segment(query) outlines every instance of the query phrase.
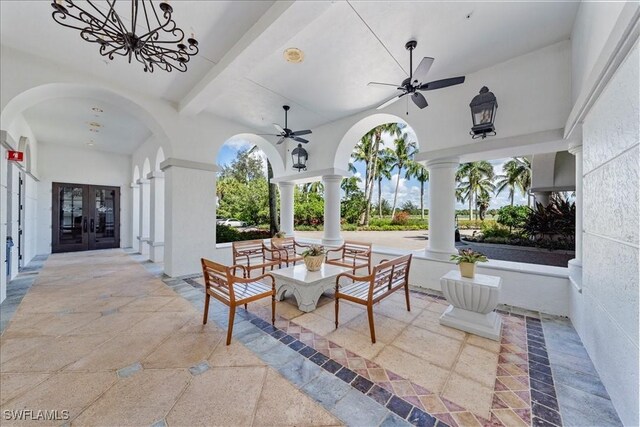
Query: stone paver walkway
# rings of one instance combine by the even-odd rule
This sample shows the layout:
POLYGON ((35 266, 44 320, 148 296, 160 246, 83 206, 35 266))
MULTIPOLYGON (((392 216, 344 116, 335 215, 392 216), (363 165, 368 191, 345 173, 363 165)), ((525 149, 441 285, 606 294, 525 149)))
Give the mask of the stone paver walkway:
POLYGON ((341 425, 341 421, 299 390, 237 340, 227 347, 222 340, 224 332, 212 322, 202 327, 200 312, 121 250, 54 255, 50 257, 0 338, 0 403, 3 426, 16 425, 119 425, 341 425), (39 415, 55 418, 51 421, 33 420, 39 415), (32 420, 7 420, 7 414, 32 420))

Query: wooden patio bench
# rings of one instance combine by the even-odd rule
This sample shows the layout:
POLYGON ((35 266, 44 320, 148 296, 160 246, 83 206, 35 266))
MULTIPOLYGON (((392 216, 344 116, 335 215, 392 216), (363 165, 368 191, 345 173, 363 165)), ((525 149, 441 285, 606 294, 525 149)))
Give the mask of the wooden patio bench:
POLYGON ((253 270, 260 270, 263 275, 268 267, 271 271, 275 267, 280 267, 281 263, 281 255, 279 251, 274 249, 269 248, 265 245, 263 240, 250 240, 246 241, 238 241, 232 243, 233 261, 233 265, 240 265, 244 267, 249 278, 253 270))
POLYGON ((345 241, 341 246, 335 249, 326 250, 326 263, 342 267, 351 268, 354 274, 358 269, 366 267, 368 272, 370 272, 372 249, 372 245, 373 244, 353 241, 345 241), (339 258, 335 258, 331 259, 329 256, 333 253, 339 254, 339 258))
POLYGON ((229 321, 227 334, 226 345, 230 344, 233 328, 236 306, 243 304, 247 309, 247 303, 268 297, 272 297, 272 326, 275 321, 275 278, 269 274, 264 274, 255 278, 246 278, 246 267, 239 265, 227 266, 202 258, 201 262, 205 281, 205 298, 203 324, 207 324, 210 299, 211 296, 229 307, 229 321), (237 276, 237 269, 241 269, 243 273, 242 277, 237 276))
POLYGON ((364 276, 357 276, 347 273, 343 273, 337 276, 336 280, 335 301, 335 327, 338 328, 339 320, 339 300, 344 299, 367 307, 368 317, 372 343, 376 343, 373 313, 373 305, 401 288, 405 289, 407 310, 410 311, 410 300, 408 282, 408 277, 412 255, 410 254, 390 260, 384 260, 373 268, 371 274, 364 276), (352 283, 340 286, 340 280, 343 277, 351 279, 352 283))
POLYGON ((304 260, 298 249, 305 249, 309 247, 309 245, 304 245, 297 242, 294 237, 286 237, 284 238, 272 238, 271 243, 272 249, 278 250, 280 254, 281 263, 285 263, 288 268, 290 264, 295 265, 299 261, 304 260))

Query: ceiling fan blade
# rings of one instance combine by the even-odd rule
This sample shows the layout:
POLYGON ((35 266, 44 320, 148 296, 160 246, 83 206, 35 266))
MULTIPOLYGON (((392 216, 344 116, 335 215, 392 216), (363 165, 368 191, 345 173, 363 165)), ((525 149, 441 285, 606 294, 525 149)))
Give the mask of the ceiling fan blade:
POLYGON ((279 125, 275 123, 273 123, 274 128, 276 129, 279 134, 284 134, 285 132, 283 128, 279 125))
POLYGON ((394 97, 388 100, 376 108, 379 110, 385 108, 390 105, 394 103, 407 94, 407 92, 405 92, 400 95, 394 97))
POLYGON ((387 83, 375 82, 370 82, 366 84, 368 85, 366 86, 375 87, 380 87, 385 88, 389 86, 394 87, 398 87, 398 85, 396 84, 387 83))
POLYGON ((295 136, 300 136, 310 134, 313 132, 310 130, 299 130, 301 131, 296 131, 291 133, 290 135, 295 136))
POLYGON ((308 143, 309 141, 303 138, 293 136, 295 137, 291 138, 295 141, 302 143, 308 143))
POLYGON ((428 104, 425 98, 421 93, 415 92, 414 91, 411 98, 415 105, 422 109, 428 106, 428 104))
POLYGON ((413 81, 419 83, 425 81, 428 73, 433 63, 434 59, 430 57, 424 57, 418 66, 413 74, 413 81))
POLYGON ((428 90, 433 90, 455 85, 462 84, 465 80, 465 76, 459 76, 461 77, 456 77, 439 80, 426 83, 419 86, 418 89, 423 91, 428 90))
POLYGON ((276 145, 278 145, 282 144, 285 140, 286 139, 285 137, 281 137, 276 143, 276 145))

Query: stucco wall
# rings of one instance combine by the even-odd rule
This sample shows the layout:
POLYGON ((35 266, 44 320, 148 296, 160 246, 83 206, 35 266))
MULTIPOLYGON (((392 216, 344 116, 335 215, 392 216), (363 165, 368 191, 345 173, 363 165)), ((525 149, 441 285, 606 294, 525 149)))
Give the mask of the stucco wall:
POLYGON ((131 190, 130 185, 132 178, 130 157, 80 148, 74 148, 40 142, 39 157, 40 181, 38 185, 38 239, 37 250, 39 254, 51 253, 52 197, 52 182, 104 185, 120 187, 121 194, 120 231, 120 247, 131 247, 131 190))
POLYGON ((637 44, 609 83, 584 121, 583 130, 584 180, 583 293, 574 292, 572 296, 571 318, 601 377, 624 424, 639 425, 638 405, 639 379, 638 371, 639 279, 638 267, 639 249, 639 190, 640 186, 639 171, 639 94, 639 68, 640 58, 637 44))

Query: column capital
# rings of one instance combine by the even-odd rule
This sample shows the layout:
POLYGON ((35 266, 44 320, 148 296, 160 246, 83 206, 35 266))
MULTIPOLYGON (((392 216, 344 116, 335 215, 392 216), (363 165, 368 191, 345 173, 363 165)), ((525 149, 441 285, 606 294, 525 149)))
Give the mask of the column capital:
POLYGON ((322 181, 325 182, 341 182, 344 177, 345 176, 339 175, 323 175, 322 177, 322 181))
POLYGON ((139 185, 145 185, 150 183, 149 179, 141 178, 135 182, 139 185))
POLYGON ((209 163, 199 162, 189 160, 173 158, 168 158, 159 165, 162 172, 169 168, 173 167, 177 167, 189 169, 203 170, 205 171, 218 172, 219 168, 217 165, 209 163))
POLYGON ((150 180, 157 178, 164 178, 164 173, 161 171, 153 171, 148 174, 146 178, 150 180))
POLYGON ((131 188, 139 188, 139 186, 137 182, 135 181, 133 182, 131 182, 130 185, 131 188))
POLYGON ((278 182, 277 185, 282 188, 289 188, 294 186, 296 184, 293 182, 286 181, 282 182, 278 182))
POLYGON ((582 153, 582 151, 583 147, 582 142, 575 142, 570 144, 568 149, 569 153, 570 153, 575 156, 582 153))
POLYGON ((435 159, 429 160, 425 162, 425 166, 427 169, 448 168, 456 168, 460 165, 460 161, 458 157, 449 157, 451 158, 435 159))

